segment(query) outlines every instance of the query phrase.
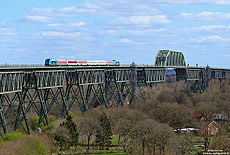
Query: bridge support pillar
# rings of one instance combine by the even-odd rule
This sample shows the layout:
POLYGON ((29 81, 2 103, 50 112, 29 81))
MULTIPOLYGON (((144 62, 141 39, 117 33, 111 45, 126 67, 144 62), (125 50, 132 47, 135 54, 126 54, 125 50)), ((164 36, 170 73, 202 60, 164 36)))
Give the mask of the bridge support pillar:
MULTIPOLYGON (((0 95, 0 122, 1 124, 0 125, 2 126, 4 134, 5 133, 7 133, 7 130, 5 116, 3 110, 3 105, 2 107, 3 103, 3 98, 2 97, 4 96, 0 95)), ((3 136, 2 132, 1 134, 1 129, 0 131, 0 135, 3 136)))
POLYGON ((137 85, 137 68, 135 63, 133 62, 131 65, 131 76, 130 83, 131 91, 130 104, 131 106, 132 102, 136 101, 135 100, 135 94, 138 83, 137 85))
POLYGON ((63 101, 61 112, 62 117, 65 117, 69 115, 69 109, 67 104, 67 100, 66 96, 64 92, 64 88, 62 87, 60 88, 59 88, 62 98, 62 103, 63 101))
POLYGON ((44 126, 45 125, 49 125, 49 122, 47 112, 46 103, 48 91, 47 89, 43 90, 39 89, 37 91, 40 102, 40 106, 39 119, 38 127, 40 126, 43 121, 44 126), (45 118, 45 122, 44 120, 45 118))
POLYGON ((207 64, 206 71, 206 78, 205 76, 206 84, 206 88, 209 87, 209 82, 211 78, 211 70, 209 66, 207 64))
POLYGON ((21 124, 21 125, 27 134, 30 134, 31 133, 30 130, 29 124, 26 113, 25 106, 23 98, 22 93, 17 93, 19 100, 19 106, 17 111, 17 115, 14 127, 14 131, 16 131, 19 125, 21 124), (24 126, 22 122, 24 119, 26 127, 26 129, 24 126), (22 114, 22 118, 21 116, 22 114))
POLYGON ((123 107, 124 103, 124 102, 122 94, 123 90, 122 92, 122 84, 120 84, 116 82, 115 83, 116 87, 119 99, 117 102, 117 106, 122 105, 123 107))

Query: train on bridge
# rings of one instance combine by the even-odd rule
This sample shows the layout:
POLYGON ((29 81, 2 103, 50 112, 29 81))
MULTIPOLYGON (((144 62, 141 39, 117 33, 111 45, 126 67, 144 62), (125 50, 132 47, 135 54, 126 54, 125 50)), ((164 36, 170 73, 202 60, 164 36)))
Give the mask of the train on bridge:
POLYGON ((104 60, 64 60, 50 59, 46 59, 45 62, 45 66, 88 66, 86 65, 91 66, 118 66, 120 65, 120 61, 113 60, 112 62, 108 62, 104 60))

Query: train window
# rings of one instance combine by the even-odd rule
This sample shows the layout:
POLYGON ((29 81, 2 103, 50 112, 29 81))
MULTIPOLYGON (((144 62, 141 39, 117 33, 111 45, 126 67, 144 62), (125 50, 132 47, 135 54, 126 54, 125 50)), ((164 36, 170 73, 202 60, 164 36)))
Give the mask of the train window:
POLYGON ((52 61, 51 64, 52 65, 57 65, 56 61, 52 61))
POLYGON ((45 61, 45 65, 49 65, 49 63, 50 59, 46 59, 45 61))

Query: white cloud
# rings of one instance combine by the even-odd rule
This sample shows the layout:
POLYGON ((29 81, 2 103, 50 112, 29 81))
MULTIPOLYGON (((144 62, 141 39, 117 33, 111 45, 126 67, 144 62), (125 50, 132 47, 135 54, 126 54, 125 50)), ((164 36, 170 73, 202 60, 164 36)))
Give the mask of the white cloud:
POLYGON ((134 44, 135 42, 131 40, 127 39, 122 39, 118 42, 127 43, 129 43, 134 44))
POLYGON ((211 35, 213 36, 209 36, 197 39, 191 39, 191 41, 200 43, 207 42, 230 42, 230 39, 221 37, 222 36, 216 35, 211 35))
POLYGON ((101 30, 100 33, 102 35, 108 35, 112 36, 110 35, 119 36, 125 35, 140 36, 144 36, 148 35, 146 36, 157 34, 155 33, 160 33, 168 30, 163 28, 155 29, 147 29, 143 28, 145 29, 141 29, 135 30, 137 29, 131 30, 133 29, 127 30, 101 30))
POLYGON ((17 35, 18 34, 15 28, 8 26, 4 21, 0 21, 0 35, 7 36, 17 35))
POLYGON ((6 26, 6 23, 4 21, 0 21, 0 26, 6 26))
POLYGON ((78 23, 71 23, 63 24, 61 23, 49 24, 48 27, 54 27, 65 26, 74 28, 75 27, 80 27, 86 24, 84 22, 80 22, 78 23))
POLYGON ((132 40, 128 39, 122 39, 118 41, 118 43, 129 44, 142 45, 146 44, 145 43, 141 42, 136 42, 132 40))
POLYGON ((222 56, 226 57, 230 57, 230 54, 223 54, 222 56))
POLYGON ((153 0, 152 3, 163 4, 215 4, 222 5, 226 5, 230 4, 230 1, 228 0, 153 0))
POLYGON ((17 35, 17 32, 15 28, 1 28, 0 26, 0 35, 8 36, 17 35))
POLYGON ((189 28, 185 28, 184 30, 189 32, 193 31, 191 32, 198 31, 206 31, 210 32, 223 31, 221 32, 226 31, 230 31, 230 26, 218 25, 205 25, 207 26, 195 27, 189 28))
POLYGON ((184 18, 184 19, 193 20, 210 21, 230 21, 230 13, 213 12, 211 12, 203 11, 205 12, 201 12, 197 14, 187 13, 182 13, 180 16, 184 18))
POLYGON ((87 14, 92 14, 97 12, 93 9, 89 8, 84 8, 73 6, 69 6, 71 7, 61 8, 34 8, 31 13, 34 14, 42 16, 59 17, 66 17, 77 16, 87 14))
POLYGON ((70 33, 58 32, 42 32, 41 36, 46 37, 61 37, 70 38, 74 38, 79 37, 81 33, 79 32, 70 33))
POLYGON ((86 5, 86 8, 76 7, 77 6, 72 6, 70 7, 58 9, 55 9, 55 11, 59 14, 66 14, 68 17, 68 15, 73 16, 77 16, 77 13, 93 13, 97 12, 93 9, 95 8, 88 8, 86 5))
POLYGON ((95 1, 90 1, 80 4, 77 6, 72 6, 61 8, 34 8, 30 13, 30 14, 42 16, 59 17, 83 16, 87 16, 91 15, 96 16, 100 15, 107 16, 117 16, 138 15, 147 15, 145 14, 151 15, 155 15, 160 13, 159 9, 153 5, 151 5, 152 2, 147 1, 143 3, 144 2, 136 0, 132 1, 116 0, 117 1, 111 0, 106 0, 108 1, 100 0, 93 0, 95 1))
POLYGON ((168 18, 163 15, 157 15, 153 16, 139 16, 123 17, 119 18, 116 20, 115 21, 116 23, 127 24, 143 25, 158 24, 169 24, 171 21, 167 19, 168 18))
POLYGON ((36 16, 26 15, 24 18, 25 20, 33 22, 44 23, 48 23, 53 21, 55 19, 50 17, 44 16, 36 16))
POLYGON ((161 28, 159 29, 151 29, 137 30, 128 30, 127 33, 134 35, 147 35, 155 33, 159 33, 162 32, 167 31, 167 29, 161 28))
POLYGON ((71 30, 79 28, 85 25, 85 23, 83 22, 79 22, 77 23, 60 23, 48 24, 48 27, 53 29, 66 30, 71 30))

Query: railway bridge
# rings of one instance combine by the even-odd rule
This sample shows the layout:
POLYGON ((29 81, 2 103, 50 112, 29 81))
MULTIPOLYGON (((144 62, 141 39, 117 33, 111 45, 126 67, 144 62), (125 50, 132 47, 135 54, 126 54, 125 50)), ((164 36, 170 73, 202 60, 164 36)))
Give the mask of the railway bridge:
POLYGON ((182 52, 166 50, 160 50, 157 55, 155 61, 155 65, 136 65, 136 64, 116 66, 57 66, 47 67, 43 66, 37 67, 6 67, 0 67, 0 136, 8 132, 9 124, 13 124, 13 130, 17 130, 19 126, 24 129, 26 133, 30 134, 30 130, 28 118, 28 113, 33 112, 39 116, 39 126, 42 122, 45 126, 49 124, 48 115, 52 107, 58 108, 60 114, 64 117, 69 114, 69 112, 72 106, 77 106, 81 112, 85 112, 89 108, 98 105, 103 105, 108 108, 112 101, 118 105, 122 105, 126 102, 132 103, 135 97, 135 90, 141 86, 150 86, 156 83, 160 83, 166 80, 165 74, 167 68, 172 68, 176 71, 176 80, 185 80, 186 82, 195 84, 198 90, 204 90, 208 85, 208 81, 213 78, 222 80, 226 79, 230 79, 230 69, 214 68, 209 67, 187 66, 182 52), (12 122, 8 122, 9 118, 14 118, 12 122))

